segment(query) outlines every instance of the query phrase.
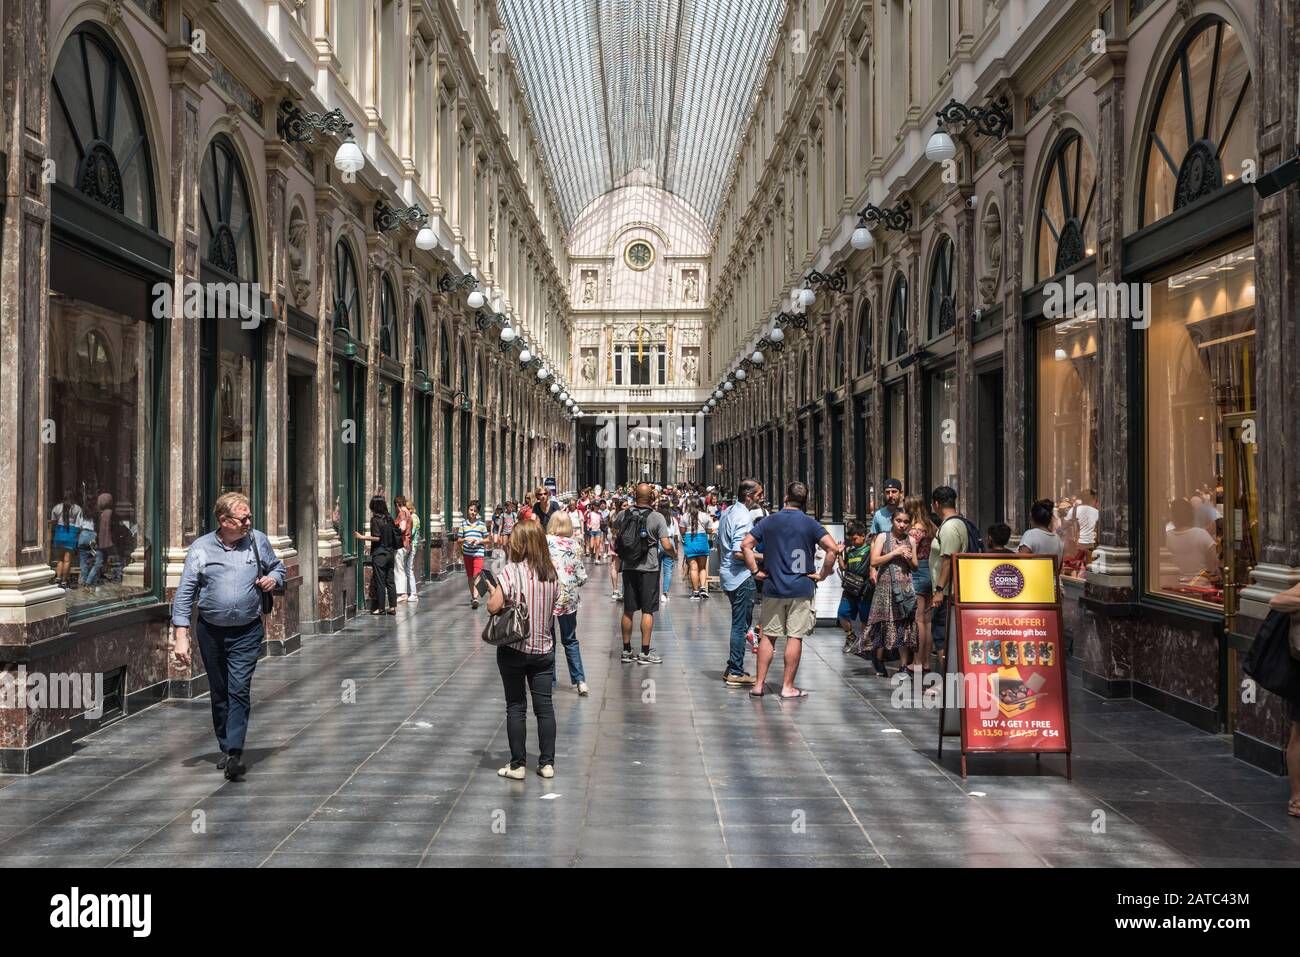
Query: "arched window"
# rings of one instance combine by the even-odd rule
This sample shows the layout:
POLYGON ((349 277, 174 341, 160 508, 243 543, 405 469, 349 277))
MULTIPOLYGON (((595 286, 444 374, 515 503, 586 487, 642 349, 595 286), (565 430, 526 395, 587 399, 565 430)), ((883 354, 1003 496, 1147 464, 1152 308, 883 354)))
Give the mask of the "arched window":
POLYGON ((869 372, 872 366, 873 358, 873 341, 874 333, 870 303, 864 299, 860 306, 859 311, 857 333, 857 374, 865 374, 869 372))
POLYGON ((944 334, 954 327, 956 314, 953 290, 953 243, 949 237, 945 236, 940 239, 935 251, 931 267, 928 301, 928 324, 929 338, 933 339, 944 334))
POLYGON ((380 351, 382 355, 387 356, 395 361, 400 361, 400 354, 398 346, 397 307, 396 293, 388 277, 384 276, 381 281, 380 292, 380 351))
POLYGON ((846 374, 845 361, 845 330, 844 325, 840 324, 835 334, 833 355, 834 363, 832 378, 832 386, 838 386, 843 382, 846 374))
POLYGON ((459 351, 459 381, 458 388, 468 393, 470 388, 470 369, 467 356, 463 344, 459 351))
POLYGON ((439 334, 439 377, 442 384, 449 389, 453 387, 450 349, 445 324, 441 320, 438 324, 439 334))
POLYGON ((415 372, 428 376, 429 371, 425 317, 421 306, 417 304, 414 311, 413 324, 413 367, 415 372))
POLYGON ((222 134, 214 137, 205 153, 200 176, 200 206, 203 255, 208 263, 244 281, 255 282, 258 276, 256 244, 252 223, 252 205, 249 191, 236 153, 230 141, 222 134))
POLYGON ((1067 271, 1096 251, 1096 221, 1092 213, 1096 188, 1095 160, 1078 132, 1070 131, 1062 136, 1053 152, 1039 198, 1035 280, 1039 281, 1067 271))
POLYGON ((70 36, 61 50, 51 78, 52 103, 51 130, 52 156, 58 181, 148 228, 157 229, 152 163, 143 114, 127 64, 108 35, 92 24, 82 25, 70 36))
POLYGON ((1255 106, 1250 92, 1251 80, 1242 43, 1233 29, 1219 18, 1209 17, 1197 24, 1182 43, 1166 71, 1146 139, 1142 183, 1142 225, 1153 223, 1232 182, 1241 174, 1243 162, 1254 155, 1255 106))
POLYGON ((77 365, 77 381, 101 387, 107 387, 114 382, 113 366, 107 341, 104 335, 97 330, 91 330, 85 334, 79 342, 76 355, 77 365))
POLYGON ((347 243, 341 239, 336 243, 334 279, 333 328, 346 330, 354 339, 359 339, 360 298, 355 263, 347 243))
POLYGON ((889 318, 886 345, 886 358, 893 359, 906 354, 908 347, 907 315, 908 311, 908 293, 906 276, 900 274, 895 281, 890 295, 889 318))

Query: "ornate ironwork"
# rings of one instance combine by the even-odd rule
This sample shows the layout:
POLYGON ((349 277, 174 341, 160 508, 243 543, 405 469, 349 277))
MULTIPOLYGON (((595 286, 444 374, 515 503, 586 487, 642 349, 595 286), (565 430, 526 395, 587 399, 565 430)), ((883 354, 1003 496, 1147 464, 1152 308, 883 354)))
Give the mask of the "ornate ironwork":
POLYGON ((792 325, 801 330, 805 330, 809 324, 806 315, 795 313, 791 313, 781 312, 776 318, 776 324, 782 327, 788 325, 792 325))
POLYGON ((883 208, 873 204, 868 204, 859 214, 859 226, 867 228, 881 223, 888 229, 900 232, 907 232, 911 227, 910 204, 904 199, 898 206, 891 208, 883 208))
POLYGON ((1068 270, 1085 258, 1085 244, 1081 221, 1076 217, 1072 217, 1067 220, 1060 233, 1054 264, 1054 273, 1058 274, 1068 270))
POLYGON ((471 274, 465 274, 457 277, 444 272, 438 282, 438 288, 440 292, 445 293, 460 289, 477 290, 479 280, 471 274))
POLYGON ((1223 184, 1222 168, 1214 144, 1202 138, 1188 148, 1178 172, 1174 198, 1174 209, 1178 210, 1222 188, 1223 184))
POLYGON ((757 350, 765 353, 771 351, 780 354, 784 348, 784 344, 775 341, 765 337, 757 343, 757 350))
POLYGON ((313 142, 318 132, 331 133, 351 139, 353 123, 347 121, 340 109, 335 109, 323 114, 316 112, 303 110, 286 98, 280 105, 280 115, 277 122, 278 132, 287 142, 313 142))
POLYGON ((110 145, 100 139, 88 144, 77 174, 77 189, 95 201, 119 213, 124 213, 124 196, 121 176, 115 155, 110 145))
POLYGON ((805 279, 805 288, 814 288, 820 286, 824 286, 832 292, 845 292, 848 287, 846 270, 842 267, 833 273, 823 273, 815 270, 811 271, 805 279))
POLYGON ((207 260, 212 264, 233 275, 238 275, 238 259, 236 245, 233 234, 228 225, 223 222, 217 224, 210 241, 207 256, 207 260))
POLYGON ((946 129, 949 125, 958 126, 973 122, 978 132, 983 135, 1002 139, 1012 128, 1011 105, 1004 95, 990 104, 983 107, 969 107, 954 98, 936 113, 940 127, 946 129))
POLYGON ((406 223, 416 223, 422 227, 427 223, 428 214, 416 204, 406 208, 393 208, 382 202, 376 202, 374 213, 374 222, 375 230, 379 232, 396 230, 406 223))

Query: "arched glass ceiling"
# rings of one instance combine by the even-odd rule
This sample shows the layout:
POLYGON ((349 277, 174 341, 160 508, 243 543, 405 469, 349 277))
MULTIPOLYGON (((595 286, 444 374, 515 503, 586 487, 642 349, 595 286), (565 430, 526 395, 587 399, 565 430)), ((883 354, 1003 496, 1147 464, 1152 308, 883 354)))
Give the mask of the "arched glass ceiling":
POLYGON ((714 224, 733 157, 785 7, 785 0, 501 0, 500 8, 565 222, 570 225, 592 200, 619 186, 646 183, 662 187, 691 204, 710 227, 714 224))

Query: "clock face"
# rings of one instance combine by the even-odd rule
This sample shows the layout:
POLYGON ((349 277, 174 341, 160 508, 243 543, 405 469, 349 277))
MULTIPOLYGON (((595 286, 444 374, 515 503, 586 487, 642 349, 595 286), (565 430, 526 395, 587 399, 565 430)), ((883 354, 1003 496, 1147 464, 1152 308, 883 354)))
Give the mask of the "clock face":
POLYGON ((654 252, 651 246, 643 241, 635 241, 626 248, 625 260, 630 268, 640 271, 649 268, 654 260, 654 252))

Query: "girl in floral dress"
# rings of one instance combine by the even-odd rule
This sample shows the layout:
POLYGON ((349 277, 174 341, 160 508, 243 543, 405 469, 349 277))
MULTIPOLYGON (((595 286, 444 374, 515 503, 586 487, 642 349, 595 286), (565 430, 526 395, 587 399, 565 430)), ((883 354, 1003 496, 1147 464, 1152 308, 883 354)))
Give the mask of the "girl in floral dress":
POLYGON ((866 629, 856 651, 863 658, 870 647, 876 674, 882 677, 889 677, 883 661, 885 652, 898 649, 900 653, 900 673, 909 674, 908 667, 912 653, 917 647, 916 599, 912 582, 912 573, 917 565, 915 546, 908 534, 911 522, 909 513, 901 508, 895 511, 890 531, 879 533, 872 543, 870 563, 877 573, 876 585, 866 629))

